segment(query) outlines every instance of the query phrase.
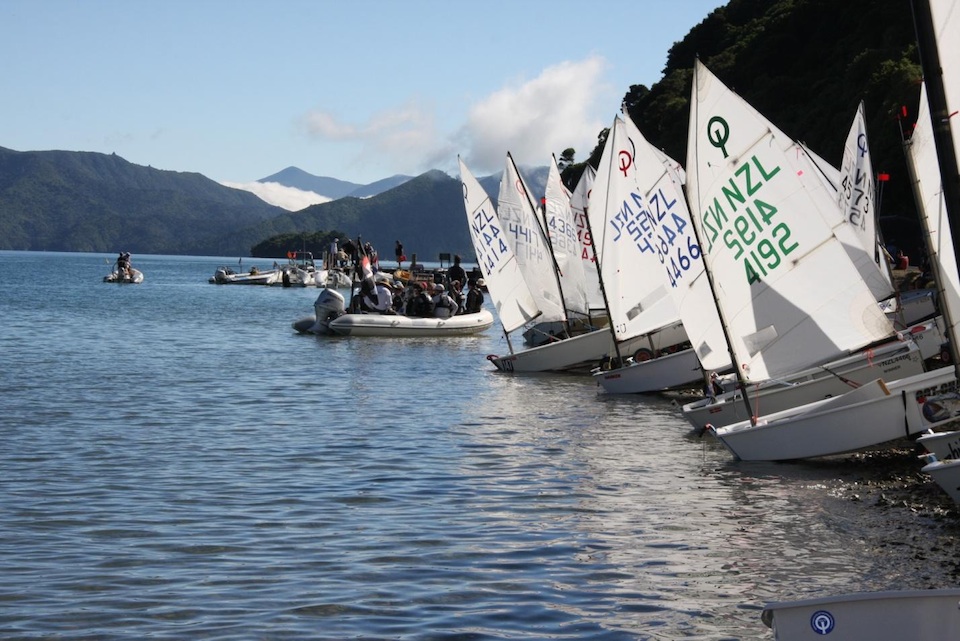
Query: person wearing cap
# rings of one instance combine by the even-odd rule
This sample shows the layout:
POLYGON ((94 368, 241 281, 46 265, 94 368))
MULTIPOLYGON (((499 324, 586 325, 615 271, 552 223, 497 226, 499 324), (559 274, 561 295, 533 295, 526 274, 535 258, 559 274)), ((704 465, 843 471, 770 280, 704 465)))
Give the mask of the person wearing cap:
POLYGON ((451 296, 446 292, 444 286, 438 283, 434 287, 433 301, 434 305, 434 317, 441 318, 448 318, 456 314, 458 306, 451 296))
POLYGON ((484 300, 484 295, 482 289, 483 283, 483 279, 475 280, 470 278, 469 285, 469 289, 466 298, 465 311, 463 312, 468 314, 481 312, 484 300))

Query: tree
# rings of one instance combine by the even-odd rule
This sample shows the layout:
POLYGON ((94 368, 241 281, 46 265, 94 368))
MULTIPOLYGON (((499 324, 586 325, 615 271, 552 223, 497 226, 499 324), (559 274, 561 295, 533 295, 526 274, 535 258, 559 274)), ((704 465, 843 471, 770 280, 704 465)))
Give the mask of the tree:
POLYGON ((567 167, 574 164, 575 148, 567 148, 563 150, 563 151, 558 161, 558 167, 561 172, 567 167))

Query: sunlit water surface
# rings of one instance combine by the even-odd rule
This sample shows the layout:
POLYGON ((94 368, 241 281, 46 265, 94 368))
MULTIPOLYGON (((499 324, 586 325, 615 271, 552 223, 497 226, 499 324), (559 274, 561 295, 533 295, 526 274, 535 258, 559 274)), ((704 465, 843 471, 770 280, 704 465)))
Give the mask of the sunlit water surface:
POLYGON ((830 491, 835 474, 829 466, 738 464, 714 441, 698 439, 669 402, 658 397, 603 397, 587 376, 509 376, 496 373, 484 357, 508 348, 495 327, 480 336, 449 339, 335 339, 296 335, 289 324, 310 312, 318 290, 212 285, 206 281, 226 258, 133 256, 147 280, 137 287, 101 283, 113 255, 0 252, 0 444, 0 639, 771 639, 759 616, 765 602, 871 589, 944 587, 925 562, 873 546, 857 515, 872 508, 839 498, 830 491))

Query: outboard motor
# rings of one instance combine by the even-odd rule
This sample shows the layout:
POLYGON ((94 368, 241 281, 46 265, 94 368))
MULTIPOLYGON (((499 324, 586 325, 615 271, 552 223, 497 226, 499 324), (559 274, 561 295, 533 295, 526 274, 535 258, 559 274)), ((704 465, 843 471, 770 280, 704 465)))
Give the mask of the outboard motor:
POLYGON ((342 315, 345 310, 345 300, 342 294, 332 289, 324 288, 314 303, 315 316, 299 319, 291 325, 298 333, 329 334, 327 324, 342 315))
POLYGON ((314 333, 328 333, 327 324, 345 313, 345 301, 344 296, 334 289, 324 288, 318 296, 314 304, 316 319, 316 324, 314 328, 314 333))

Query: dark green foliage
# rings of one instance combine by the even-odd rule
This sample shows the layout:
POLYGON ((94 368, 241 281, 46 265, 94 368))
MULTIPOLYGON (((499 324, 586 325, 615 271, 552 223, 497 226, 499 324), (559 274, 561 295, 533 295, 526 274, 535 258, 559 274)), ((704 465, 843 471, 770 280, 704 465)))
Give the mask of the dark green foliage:
MULTIPOLYGON (((714 11, 670 49, 662 80, 652 87, 632 86, 625 97, 629 113, 647 138, 681 163, 686 163, 687 126, 693 61, 698 58, 725 83, 789 135, 804 142, 834 165, 840 165, 845 139, 859 102, 864 100, 874 169, 892 176, 883 193, 881 217, 915 217, 915 209, 901 144, 899 114, 901 106, 907 105, 910 123, 915 120, 921 76, 909 3, 902 0, 778 0, 734 0, 714 11)), ((589 159, 596 167, 603 147, 596 148, 589 159)), ((915 248, 919 238, 901 239, 903 243, 915 248)))
POLYGON ((307 232, 287 233, 274 236, 257 244, 250 249, 250 256, 260 258, 285 258, 290 251, 304 251, 309 252, 318 260, 326 254, 335 239, 342 241, 348 237, 343 231, 334 231, 328 232, 318 231, 313 233, 307 232))
POLYGON ((136 253, 184 253, 184 247, 192 243, 202 243, 213 249, 212 253, 245 254, 250 245, 240 247, 224 246, 222 252, 216 252, 223 229, 252 225, 275 216, 284 210, 265 203, 251 193, 225 187, 199 174, 157 170, 132 164, 118 156, 85 152, 19 152, 0 148, 0 249, 109 252, 124 250, 136 253))

